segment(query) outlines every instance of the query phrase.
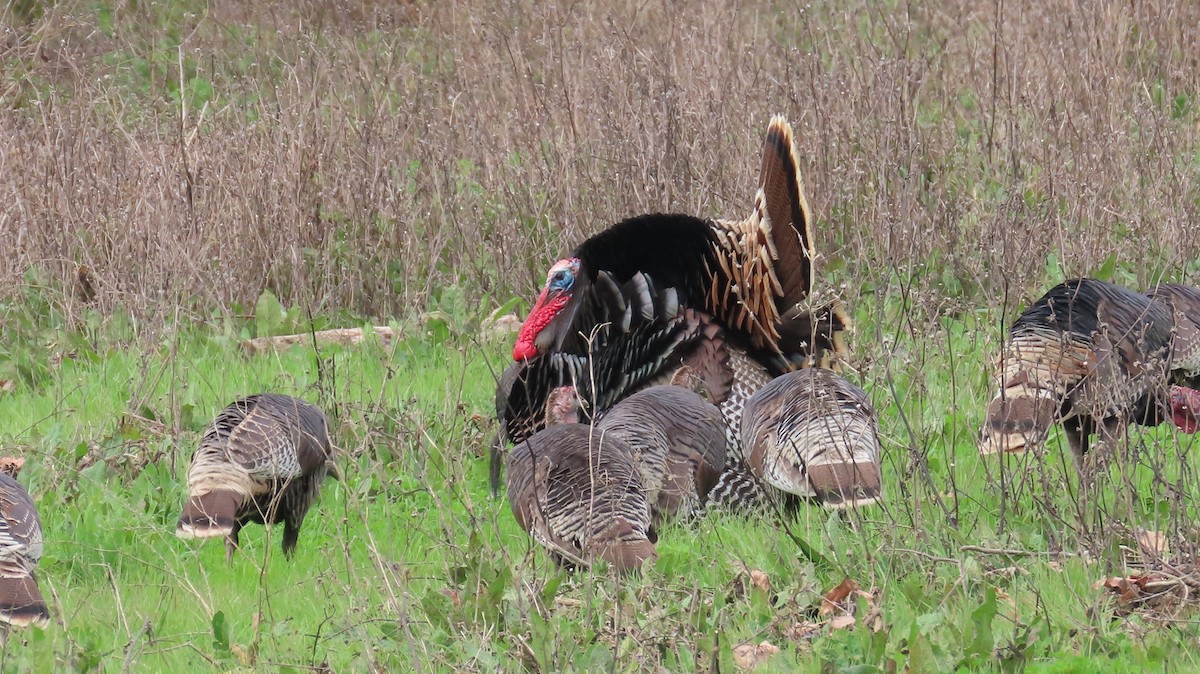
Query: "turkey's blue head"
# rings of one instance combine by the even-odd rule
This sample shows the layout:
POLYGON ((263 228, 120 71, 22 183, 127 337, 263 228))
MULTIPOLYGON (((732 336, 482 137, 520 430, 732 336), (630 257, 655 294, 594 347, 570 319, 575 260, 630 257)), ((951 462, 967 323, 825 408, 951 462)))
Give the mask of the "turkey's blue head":
POLYGON ((532 358, 548 350, 556 336, 546 329, 563 311, 572 299, 580 269, 580 260, 576 258, 567 258, 558 261, 551 268, 548 274, 546 283, 520 331, 513 352, 514 360, 519 361, 532 358))

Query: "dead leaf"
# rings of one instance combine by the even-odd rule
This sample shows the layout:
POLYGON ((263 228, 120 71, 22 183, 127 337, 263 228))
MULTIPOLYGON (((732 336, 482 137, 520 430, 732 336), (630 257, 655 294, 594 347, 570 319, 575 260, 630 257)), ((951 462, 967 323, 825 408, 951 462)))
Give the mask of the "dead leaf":
POLYGON ((790 639, 794 641, 804 641, 813 639, 819 634, 822 624, 805 621, 803 622, 797 622, 785 630, 784 634, 790 639))
POLYGON ((828 622, 832 630, 846 629, 854 626, 856 622, 855 616, 850 615, 841 615, 833 618, 828 622))
POLYGON ((757 645, 748 643, 740 644, 734 647, 732 653, 735 666, 744 670, 751 670, 780 652, 779 648, 765 640, 757 645))
POLYGON ((1162 559, 1167 555, 1168 549, 1168 543, 1167 538, 1162 532, 1147 530, 1141 530, 1136 532, 1136 538, 1143 557, 1147 557, 1153 559, 1162 559))
POLYGON ((462 603, 461 595, 456 589, 450 588, 443 588, 440 592, 451 600, 452 605, 456 608, 460 607, 462 603))
POLYGON ((18 477, 22 469, 25 462, 25 457, 13 456, 0 457, 0 473, 5 473, 14 478, 18 477))
POLYGON ((843 602, 853 593, 859 590, 859 585, 854 581, 847 577, 837 586, 826 593, 823 597, 819 615, 824 616, 837 611, 844 610, 843 602))
POLYGON ((750 571, 751 584, 767 593, 769 593, 771 589, 771 583, 768 576, 761 570, 754 569, 750 571))
POLYGON ((252 651, 248 651, 237 644, 230 644, 229 648, 231 653, 237 658, 242 665, 247 666, 252 666, 256 658, 252 651))
POLYGON ((15 380, 10 380, 0 379, 0 392, 11 392, 15 390, 16 386, 15 380))

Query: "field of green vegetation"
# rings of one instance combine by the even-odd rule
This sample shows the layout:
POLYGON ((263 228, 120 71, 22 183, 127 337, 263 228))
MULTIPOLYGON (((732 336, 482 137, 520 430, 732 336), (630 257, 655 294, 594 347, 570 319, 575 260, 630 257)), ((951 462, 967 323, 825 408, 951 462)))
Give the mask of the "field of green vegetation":
POLYGON ((0 17, 0 456, 25 457, 21 479, 37 502, 47 541, 37 578, 53 612, 50 627, 10 632, 0 654, 0 671, 535 671, 1062 672, 1199 671, 1199 481, 1188 437, 1167 428, 1130 429, 1128 447, 1086 494, 1057 431, 1044 455, 980 459, 975 445, 1003 327, 1032 299, 1067 276, 1090 275, 1142 289, 1162 279, 1195 283, 1200 264, 1199 7, 1187 3, 893 2, 811 3, 608 3, 307 1, 255 2, 7 2, 0 17), (738 218, 749 210, 765 123, 777 111, 794 123, 819 239, 818 295, 839 296, 855 316, 850 378, 869 392, 880 414, 886 495, 883 505, 841 515, 808 506, 792 517, 717 514, 661 531, 657 562, 636 576, 562 572, 518 529, 505 501, 487 493, 487 449, 494 432, 494 376, 508 364, 513 335, 494 328, 494 316, 525 312, 550 263, 583 237, 627 216, 659 210, 738 218), (221 546, 176 539, 187 462, 207 421, 234 398, 263 390, 301 396, 329 413, 343 479, 329 482, 305 523, 294 560, 281 556, 278 532, 250 526, 230 566, 221 546), (387 323, 400 334, 394 341, 249 354, 240 344, 248 338, 387 323), (1140 595, 1118 582, 1150 567, 1163 582, 1140 595))

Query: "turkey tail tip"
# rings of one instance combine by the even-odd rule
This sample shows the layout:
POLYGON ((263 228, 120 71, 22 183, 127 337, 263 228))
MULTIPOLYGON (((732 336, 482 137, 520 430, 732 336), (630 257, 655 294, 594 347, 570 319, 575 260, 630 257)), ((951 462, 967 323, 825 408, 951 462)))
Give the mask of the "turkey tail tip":
POLYGON ((979 454, 984 455, 1023 452, 1038 446, 1044 441, 1049 429, 1059 410, 1059 404, 1049 398, 1035 397, 1020 397, 1004 398, 997 396, 988 406, 986 419, 980 433, 979 454))
POLYGON ((243 499, 238 493, 228 490, 218 490, 191 497, 185 506, 176 529, 176 535, 182 539, 204 539, 231 535, 235 528, 237 511, 243 499))
POLYGON ((786 117, 780 114, 776 114, 771 119, 768 126, 767 135, 767 143, 775 148, 780 154, 790 156, 794 145, 794 137, 793 130, 786 117))
POLYGON ((816 498, 826 507, 837 509, 855 508, 876 503, 882 498, 882 475, 880 465, 872 462, 848 462, 809 466, 808 479, 816 498))
POLYGON ((48 627, 50 615, 49 611, 35 580, 32 576, 0 578, 0 622, 20 627, 27 627, 32 625, 42 628, 48 627))
POLYGON ((586 558, 603 560, 621 574, 637 570, 646 562, 657 559, 657 553, 653 542, 654 536, 652 531, 648 533, 639 533, 631 522, 621 516, 613 521, 604 531, 596 535, 585 547, 584 553, 586 558))
POLYGON ((626 573, 638 570, 647 562, 652 562, 657 559, 657 554, 654 544, 647 539, 627 541, 617 541, 599 545, 597 557, 603 560, 620 573, 626 573))

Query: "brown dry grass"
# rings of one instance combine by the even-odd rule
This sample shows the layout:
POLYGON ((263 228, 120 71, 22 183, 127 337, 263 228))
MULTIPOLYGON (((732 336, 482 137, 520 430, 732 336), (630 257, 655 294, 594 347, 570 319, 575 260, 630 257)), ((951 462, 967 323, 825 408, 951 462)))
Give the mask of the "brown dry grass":
POLYGON ((630 214, 662 210, 733 216, 748 210, 760 137, 770 113, 783 112, 795 125, 827 270, 854 282, 845 293, 891 288, 890 274, 938 305, 951 288, 984 289, 983 298, 1035 293, 1045 281, 1047 254, 1058 254, 1064 274, 1086 274, 1113 253, 1145 284, 1197 257, 1200 62, 1200 5, 1169 2, 704 3, 370 2, 118 4, 108 24, 94 3, 66 0, 35 16, 7 8, 2 42, 0 189, 0 292, 12 292, 31 268, 54 287, 71 291, 78 264, 90 268, 99 304, 153 314, 180 306, 205 312, 249 304, 266 287, 289 303, 375 315, 407 314, 452 282, 495 301, 530 295, 551 259, 582 237, 630 214), (201 107, 172 96, 183 78, 211 83, 214 95, 201 107))

